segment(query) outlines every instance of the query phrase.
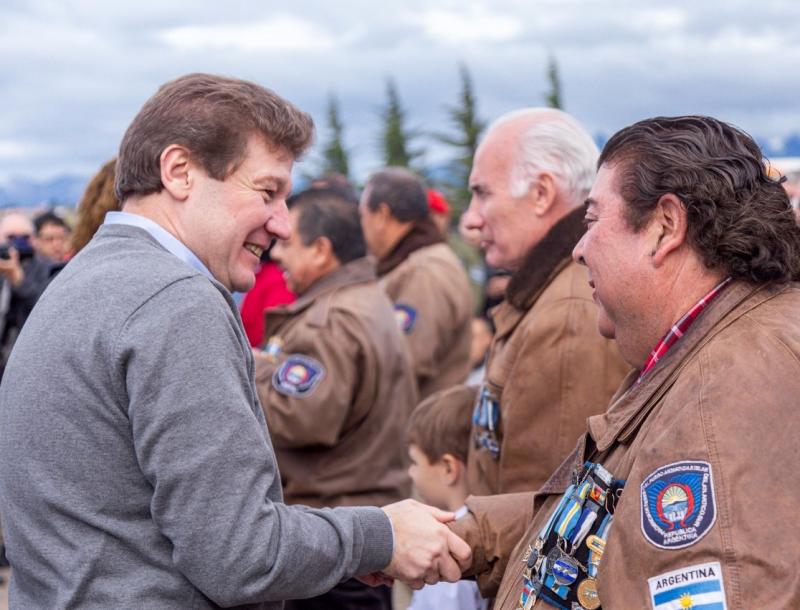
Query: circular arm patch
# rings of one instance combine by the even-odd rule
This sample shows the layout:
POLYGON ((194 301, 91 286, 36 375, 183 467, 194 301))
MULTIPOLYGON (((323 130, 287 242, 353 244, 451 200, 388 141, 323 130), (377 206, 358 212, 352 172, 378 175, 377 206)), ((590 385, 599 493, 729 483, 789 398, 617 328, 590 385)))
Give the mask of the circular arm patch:
POLYGON ((291 354, 274 373, 272 379, 273 387, 279 392, 288 396, 305 396, 311 394, 325 375, 325 368, 320 362, 310 357, 299 354, 291 354))

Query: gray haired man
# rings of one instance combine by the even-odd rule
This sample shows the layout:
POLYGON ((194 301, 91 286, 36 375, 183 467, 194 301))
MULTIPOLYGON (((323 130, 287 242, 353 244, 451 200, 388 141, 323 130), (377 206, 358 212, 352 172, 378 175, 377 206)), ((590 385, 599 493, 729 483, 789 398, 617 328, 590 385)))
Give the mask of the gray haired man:
POLYGON ((513 272, 503 302, 491 311, 496 331, 473 419, 473 435, 468 457, 469 489, 479 496, 538 489, 572 449, 584 426, 585 418, 603 410, 628 368, 620 358, 614 343, 599 336, 596 329, 597 309, 586 281, 586 272, 571 260, 571 252, 583 232, 583 203, 593 181, 598 151, 590 136, 574 118, 556 109, 537 108, 520 110, 503 116, 494 123, 477 150, 470 179, 473 196, 463 222, 467 229, 478 230, 488 264, 513 272))

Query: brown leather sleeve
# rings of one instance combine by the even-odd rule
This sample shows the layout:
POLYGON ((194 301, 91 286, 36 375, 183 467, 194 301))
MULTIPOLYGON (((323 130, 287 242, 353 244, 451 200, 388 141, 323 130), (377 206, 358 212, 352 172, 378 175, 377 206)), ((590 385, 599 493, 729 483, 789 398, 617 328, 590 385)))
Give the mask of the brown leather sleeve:
POLYGON ((304 327, 297 329, 284 347, 284 352, 274 369, 276 369, 291 355, 301 355, 316 360, 323 370, 321 381, 310 391, 300 395, 288 395, 277 388, 268 367, 264 363, 256 365, 256 387, 274 444, 279 448, 300 448, 310 446, 333 446, 338 440, 349 412, 361 378, 358 369, 363 351, 362 330, 348 317, 332 311, 330 325, 324 328, 304 327))
POLYGON ((402 304, 412 307, 416 312, 416 318, 412 327, 406 334, 412 352, 417 378, 424 379, 439 374, 441 370, 442 346, 453 346, 455 334, 471 333, 471 327, 472 295, 465 277, 463 287, 454 275, 464 275, 463 269, 442 264, 438 261, 432 261, 424 266, 417 264, 413 269, 395 280, 387 291, 395 304, 402 304))
POLYGON ((534 494, 530 492, 489 496, 470 496, 465 503, 469 510, 466 516, 450 524, 451 529, 468 543, 473 553, 472 565, 464 573, 465 577, 474 576, 483 597, 492 597, 496 594, 512 552, 519 542, 532 520, 534 494))

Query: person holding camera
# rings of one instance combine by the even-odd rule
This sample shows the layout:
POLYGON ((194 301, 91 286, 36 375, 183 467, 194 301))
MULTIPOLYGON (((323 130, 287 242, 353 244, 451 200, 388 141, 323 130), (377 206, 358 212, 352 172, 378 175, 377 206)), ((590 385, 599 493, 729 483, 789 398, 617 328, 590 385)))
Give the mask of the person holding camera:
POLYGON ((6 362, 17 337, 34 306, 54 275, 59 271, 63 263, 57 265, 48 257, 39 255, 34 246, 37 234, 33 223, 26 215, 13 211, 0 219, 0 380, 2 377, 6 362))

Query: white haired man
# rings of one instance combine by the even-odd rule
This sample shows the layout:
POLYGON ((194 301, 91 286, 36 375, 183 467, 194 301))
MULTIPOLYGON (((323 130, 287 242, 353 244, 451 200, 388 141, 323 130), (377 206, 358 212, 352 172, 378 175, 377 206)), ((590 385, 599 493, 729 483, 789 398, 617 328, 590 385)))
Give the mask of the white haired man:
POLYGON ((472 440, 468 457, 469 487, 473 494, 485 495, 538 489, 574 446, 585 425, 586 418, 603 410, 629 367, 623 363, 613 342, 599 336, 596 329, 597 309, 586 281, 586 272, 569 258, 583 231, 583 203, 593 181, 598 151, 590 136, 573 117, 555 109, 535 108, 516 111, 499 118, 491 127, 476 153, 469 184, 473 194, 464 222, 466 228, 479 230, 488 265, 513 272, 504 302, 491 311, 496 330, 473 419, 472 440))

